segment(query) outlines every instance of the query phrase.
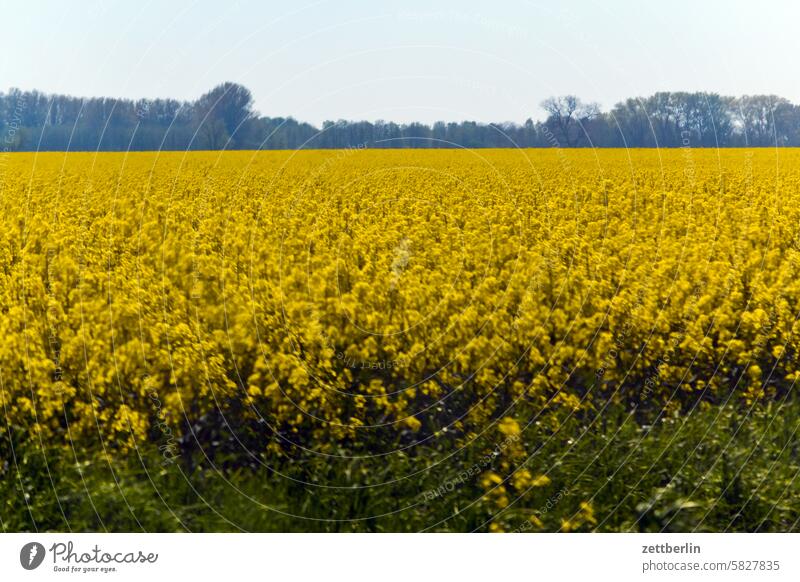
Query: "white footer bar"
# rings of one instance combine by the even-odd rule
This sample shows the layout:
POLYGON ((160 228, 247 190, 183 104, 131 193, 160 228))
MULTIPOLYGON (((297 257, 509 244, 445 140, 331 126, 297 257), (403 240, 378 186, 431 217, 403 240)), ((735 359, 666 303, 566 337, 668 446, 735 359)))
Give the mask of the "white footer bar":
POLYGON ((222 580, 246 580, 235 576, 258 576, 259 580, 404 582, 438 580, 523 580, 717 580, 746 579, 756 581, 800 580, 800 534, 337 534, 1 534, 0 539, 0 580, 112 580, 116 581, 153 579, 222 580))

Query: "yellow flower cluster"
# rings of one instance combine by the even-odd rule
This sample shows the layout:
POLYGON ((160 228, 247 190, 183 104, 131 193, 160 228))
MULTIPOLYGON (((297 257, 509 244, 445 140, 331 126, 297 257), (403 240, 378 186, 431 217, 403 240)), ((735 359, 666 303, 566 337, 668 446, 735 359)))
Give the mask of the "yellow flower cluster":
MULTIPOLYGON (((0 430, 123 448, 150 438, 158 443, 167 428, 178 437, 209 414, 220 413, 224 423, 252 422, 261 427, 268 447, 301 446, 324 452, 345 442, 364 443, 378 432, 409 441, 440 437, 469 440, 497 421, 503 436, 524 434, 526 419, 551 409, 574 411, 613 402, 661 411, 736 398, 751 402, 781 395, 796 381, 800 294, 800 153, 793 150, 668 151, 334 151, 259 153, 13 154, 0 165, 0 384, 6 420, 0 430)), ((506 484, 518 490, 547 483, 540 470, 518 473, 506 484)), ((521 440, 507 454, 526 456, 521 440)))

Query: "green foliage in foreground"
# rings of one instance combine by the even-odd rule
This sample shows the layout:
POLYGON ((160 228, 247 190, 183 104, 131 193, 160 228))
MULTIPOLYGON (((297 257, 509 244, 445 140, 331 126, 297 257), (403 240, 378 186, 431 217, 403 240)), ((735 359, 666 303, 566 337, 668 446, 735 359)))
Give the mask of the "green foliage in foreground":
POLYGON ((481 474, 492 469, 493 458, 474 454, 489 442, 456 452, 443 446, 419 446, 377 458, 338 459, 307 454, 269 466, 263 459, 245 463, 232 456, 216 455, 212 464, 199 454, 167 464, 156 449, 108 461, 100 454, 88 460, 83 452, 58 453, 26 450, 3 460, 0 488, 0 517, 4 531, 444 531, 774 531, 797 531, 800 512, 798 445, 799 406, 772 404, 752 410, 716 407, 642 426, 624 411, 606 411, 595 419, 568 417, 556 431, 533 424, 522 435, 533 454, 525 465, 534 473, 547 475, 549 484, 535 487, 500 510, 487 493, 481 474), (479 467, 482 473, 466 475, 470 467, 479 467))

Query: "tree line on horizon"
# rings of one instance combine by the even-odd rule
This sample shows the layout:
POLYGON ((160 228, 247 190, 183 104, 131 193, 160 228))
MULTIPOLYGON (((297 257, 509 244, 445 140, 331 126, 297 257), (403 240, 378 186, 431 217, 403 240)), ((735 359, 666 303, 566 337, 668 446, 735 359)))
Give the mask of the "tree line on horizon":
POLYGON ((518 147, 751 147, 800 146, 800 107, 781 97, 766 95, 730 97, 704 92, 659 92, 645 98, 629 98, 606 111, 573 95, 549 98, 541 104, 547 116, 543 121, 480 123, 473 121, 399 124, 385 121, 326 121, 319 127, 287 117, 266 117, 255 112, 252 92, 237 83, 223 83, 191 102, 168 99, 139 99, 81 98, 15 89, 0 94, 0 134, 3 151, 105 151, 259 149, 518 147))

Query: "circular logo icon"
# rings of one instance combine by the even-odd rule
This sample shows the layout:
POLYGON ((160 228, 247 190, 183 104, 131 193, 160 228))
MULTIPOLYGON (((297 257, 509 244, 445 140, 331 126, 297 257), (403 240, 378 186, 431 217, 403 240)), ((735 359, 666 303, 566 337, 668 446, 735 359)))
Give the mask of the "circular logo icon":
POLYGON ((20 552, 20 562, 23 568, 27 570, 33 570, 40 566, 45 557, 45 549, 43 545, 37 542, 30 542, 23 546, 20 552))

